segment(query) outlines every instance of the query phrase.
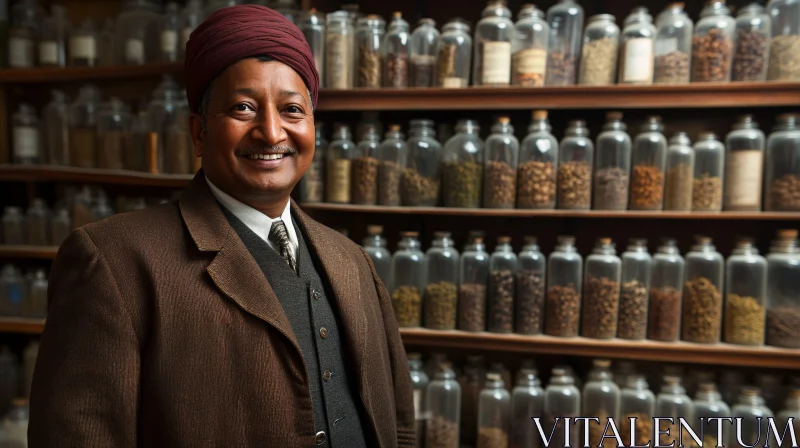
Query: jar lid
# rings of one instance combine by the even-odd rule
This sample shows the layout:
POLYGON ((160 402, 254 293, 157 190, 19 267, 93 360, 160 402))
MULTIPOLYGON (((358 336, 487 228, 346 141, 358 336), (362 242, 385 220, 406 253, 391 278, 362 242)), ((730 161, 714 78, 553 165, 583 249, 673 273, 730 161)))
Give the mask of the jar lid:
POLYGON ((567 370, 561 367, 557 367, 552 369, 552 376, 558 377, 563 376, 567 376, 567 370))
POLYGON ((498 123, 503 124, 509 124, 510 122, 510 118, 508 117, 499 117, 498 119, 498 123))
POLYGON ((739 246, 752 246, 754 243, 754 239, 751 237, 740 237, 736 238, 736 245, 739 246))
POLYGON ((393 13, 393 17, 394 19, 398 19, 402 18, 402 12, 396 11, 393 13))
POLYGON ((487 373, 486 378, 487 380, 492 381, 501 381, 502 379, 501 375, 497 373, 487 373))
POLYGON ((370 225, 367 227, 367 231, 369 235, 380 235, 383 231, 383 226, 379 225, 370 225))
POLYGON ((418 21, 418 26, 424 25, 435 26, 436 22, 431 18, 423 18, 418 21))
POLYGON ((609 359, 594 359, 592 364, 596 367, 603 368, 609 368, 611 365, 611 360, 609 359))
POLYGON ((707 236, 699 235, 695 235, 695 240, 697 244, 711 244, 713 239, 707 236))
POLYGON ((577 239, 573 236, 565 235, 561 235, 557 237, 557 240, 559 244, 574 244, 576 240, 577 239))
POLYGON ((404 231, 400 233, 400 236, 404 238, 416 238, 419 236, 419 232, 413 231, 404 231))
POLYGON ((798 230, 794 229, 782 229, 777 231, 777 238, 780 239, 796 239, 798 236, 798 230))
POLYGON ((716 140, 716 135, 712 132, 703 132, 699 134, 698 139, 699 140, 716 140))
POLYGON ((676 2, 666 5, 668 6, 664 9, 681 9, 681 10, 685 8, 685 4, 682 2, 676 2))
POLYGON ((598 239, 598 244, 601 245, 608 245, 612 244, 612 238, 602 237, 598 239))
POLYGON ((705 382, 698 385, 698 392, 709 393, 716 392, 717 390, 716 384, 712 382, 705 382))
POLYGON ((569 122, 569 127, 572 127, 581 128, 586 126, 586 122, 583 120, 573 120, 569 122))
POLYGON ((663 378, 665 384, 671 386, 680 385, 681 383, 681 378, 677 376, 669 375, 665 375, 663 378))
POLYGON ((397 124, 392 124, 388 126, 388 130, 391 132, 397 132, 401 131, 402 128, 401 125, 397 124))
POLYGON ((756 397, 760 395, 760 389, 756 387, 751 386, 741 387, 740 393, 742 396, 749 397, 756 397))
POLYGON ((501 236, 497 238, 497 243, 500 244, 507 244, 511 242, 511 237, 505 236, 501 236))
POLYGON ((588 25, 589 24, 600 21, 608 21, 616 23, 616 17, 610 14, 597 14, 592 16, 591 16, 588 21, 588 25))
POLYGON ((448 361, 440 361, 438 365, 438 371, 442 372, 443 371, 450 370, 452 367, 452 363, 448 361))
POLYGON ((548 118, 548 111, 546 110, 537 110, 533 111, 533 119, 536 120, 544 120, 548 118))
POLYGON ((451 234, 451 232, 443 231, 436 231, 438 232, 434 232, 434 237, 437 238, 443 239, 446 238, 450 238, 451 234))
POLYGON ((419 353, 413 352, 415 353, 408 353, 407 355, 407 359, 410 360, 420 360, 422 359, 422 355, 419 353))
POLYGON ((629 241, 629 245, 636 246, 646 246, 647 244, 647 239, 641 238, 630 238, 629 241))

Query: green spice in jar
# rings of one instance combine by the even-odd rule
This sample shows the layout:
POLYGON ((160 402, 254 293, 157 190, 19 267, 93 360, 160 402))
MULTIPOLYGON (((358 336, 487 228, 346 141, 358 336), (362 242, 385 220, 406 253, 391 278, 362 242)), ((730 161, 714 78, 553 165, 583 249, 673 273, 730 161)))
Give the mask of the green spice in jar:
POLYGON ((451 282, 442 281, 434 284, 429 284, 424 290, 425 327, 438 330, 452 330, 456 328, 457 306, 457 286, 451 282))
POLYGON ((480 207, 483 175, 483 168, 481 164, 473 162, 468 161, 464 162, 453 162, 445 163, 443 169, 444 195, 445 206, 450 207, 470 207, 475 208, 480 207))
POLYGON ((421 326, 421 297, 417 287, 409 286, 396 286, 392 295, 392 302, 398 324, 401 327, 417 327, 421 326))

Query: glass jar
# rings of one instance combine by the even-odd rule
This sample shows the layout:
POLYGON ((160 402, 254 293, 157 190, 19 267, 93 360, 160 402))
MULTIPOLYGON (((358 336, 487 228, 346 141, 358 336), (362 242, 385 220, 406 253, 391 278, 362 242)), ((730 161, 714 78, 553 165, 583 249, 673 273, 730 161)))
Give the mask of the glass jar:
POLYGON ((594 146, 589 137, 589 132, 584 121, 580 120, 573 120, 569 125, 561 142, 558 153, 559 159, 557 175, 558 209, 567 209, 588 210, 591 204, 592 172, 594 146))
POLYGON ((656 34, 656 29, 652 22, 652 18, 646 7, 636 7, 626 19, 622 35, 619 74, 619 84, 628 84, 649 85, 653 83, 654 65, 654 42, 656 34))
POLYGON ((731 412, 729 407, 723 400, 714 383, 700 383, 694 399, 692 414, 696 422, 700 418, 703 423, 702 428, 694 430, 698 435, 702 432, 704 446, 716 446, 721 445, 728 446, 728 442, 730 433, 730 428, 726 425, 720 425, 721 420, 711 420, 711 419, 731 417, 731 412), (718 441, 720 430, 722 431, 722 439, 718 441))
POLYGON ((628 383, 628 379, 633 375, 637 374, 635 363, 631 361, 626 361, 622 360, 614 363, 615 367, 613 371, 613 379, 615 383, 618 387, 622 388, 628 383))
POLYGON ((325 190, 327 198, 327 202, 347 204, 351 202, 351 164, 356 152, 356 145, 352 142, 352 138, 348 125, 337 124, 331 138, 332 140, 327 150, 326 159, 326 186, 325 190))
POLYGON ((603 130, 597 137, 596 148, 594 182, 594 209, 601 210, 626 210, 629 194, 629 179, 632 143, 630 137, 626 131, 627 127, 622 121, 622 112, 609 112, 603 130))
POLYGON ((687 134, 683 132, 678 132, 670 138, 667 152, 666 163, 665 198, 664 211, 692 211, 692 206, 695 163, 695 154, 690 140, 687 134))
POLYGON ((380 17, 376 15, 370 15, 359 19, 355 39, 357 50, 356 58, 357 62, 356 87, 363 88, 380 88, 382 71, 381 68, 381 47, 385 32, 385 21, 380 17))
POLYGON ((472 39, 470 35, 470 25, 459 19, 454 19, 445 24, 437 49, 436 72, 436 86, 447 88, 460 88, 469 86, 472 53, 472 39))
POLYGON ((92 19, 86 19, 81 23, 80 27, 72 31, 69 42, 69 64, 72 66, 78 66, 93 67, 98 65, 98 48, 95 27, 92 19))
MULTIPOLYGON (((195 163, 201 160, 194 156, 193 147, 190 132, 190 126, 189 122, 191 113, 188 103, 184 95, 177 105, 173 121, 165 128, 165 144, 163 158, 164 167, 163 172, 171 174, 192 174, 199 169, 194 167, 195 163)), ((127 114, 127 108, 125 110, 127 114)))
POLYGON ((531 424, 531 417, 544 417, 544 391, 541 386, 535 369, 520 369, 516 383, 511 394, 510 447, 533 448, 537 447, 538 433, 535 425, 531 424))
MULTIPOLYGON (((615 420, 619 418, 621 394, 620 388, 614 383, 610 369, 611 361, 607 359, 594 359, 593 368, 583 390, 583 405, 581 409, 581 415, 593 418, 598 418, 599 422, 589 422, 589 443, 593 446, 601 445, 610 448, 617 445, 613 439, 601 439, 609 419, 615 420)), ((625 441, 625 435, 621 435, 625 441)))
MULTIPOLYGON (((786 399, 784 407, 777 415, 777 425, 781 430, 791 423, 794 430, 795 435, 800 434, 800 388, 795 388, 790 391, 788 396, 786 399)), ((781 447, 791 448, 791 439, 788 432, 781 447)))
POLYGON ((475 332, 484 331, 486 327, 485 322, 486 303, 487 299, 486 292, 489 277, 490 257, 483 242, 483 238, 476 238, 473 243, 468 243, 465 247, 460 262, 460 277, 458 304, 459 319, 458 330, 475 332))
POLYGON ((448 448, 459 448, 459 435, 461 419, 461 406, 462 390, 449 363, 443 363, 440 367, 434 378, 430 383, 426 392, 426 408, 429 416, 426 426, 425 438, 427 447, 448 448))
POLYGON ((116 212, 111 208, 109 200, 107 196, 103 190, 99 190, 95 196, 91 208, 92 223, 102 220, 111 216, 116 212))
POLYGON ((515 290, 514 279, 518 263, 517 257, 514 253, 510 243, 511 237, 500 236, 497 240, 497 245, 490 258, 489 281, 489 293, 488 297, 489 305, 489 321, 488 328, 490 332, 499 333, 512 333, 514 320, 514 302, 515 290))
POLYGON ((725 147, 723 143, 717 140, 716 134, 708 132, 700 134, 693 147, 695 155, 694 166, 694 175, 692 191, 692 211, 719 212, 722 208, 723 177, 725 162, 725 147))
POLYGON ((429 355, 427 360, 425 363, 423 370, 429 378, 433 378, 440 369, 440 366, 445 363, 449 363, 448 359, 446 354, 438 352, 434 352, 429 355))
POLYGON ((119 47, 117 53, 123 55, 123 63, 129 65, 140 65, 157 60, 160 53, 160 35, 155 31, 161 18, 159 11, 159 6, 148 0, 126 0, 123 5, 123 12, 117 17, 117 28, 119 47))
POLYGON ((724 211, 761 211, 763 161, 765 144, 765 134, 759 129, 751 114, 740 117, 730 133, 726 136, 725 143, 727 153, 725 157, 726 164, 724 194, 724 211))
POLYGON ((126 152, 123 156, 124 168, 128 170, 144 172, 148 172, 148 159, 150 155, 148 149, 151 131, 151 125, 147 113, 146 102, 142 100, 137 113, 133 115, 131 126, 130 141, 131 150, 126 152))
POLYGON ((692 82, 730 82, 736 23, 727 7, 724 0, 709 0, 702 11, 694 32, 692 50, 692 82))
POLYGON ((44 108, 42 114, 42 119, 44 127, 43 133, 47 163, 55 165, 69 165, 69 148, 68 105, 64 92, 59 90, 51 90, 51 100, 44 108))
POLYGON ((768 266, 767 295, 768 301, 766 339, 768 345, 789 348, 800 348, 800 291, 800 285, 796 281, 800 276, 800 251, 797 244, 797 230, 785 230, 780 232, 777 239, 773 241, 767 259, 768 266))
POLYGON ((421 299, 421 292, 425 289, 426 279, 426 255, 421 251, 417 232, 401 232, 401 240, 398 245, 398 250, 393 254, 391 266, 392 274, 392 302, 399 327, 420 327, 422 318, 421 299))
POLYGON ((27 299, 27 289, 25 285, 24 279, 18 269, 9 264, 5 264, 0 272, 0 316, 9 317, 21 317, 21 306, 27 299))
POLYGON ((798 46, 800 46, 800 4, 794 0, 770 0, 767 6, 767 11, 771 18, 772 40, 770 44, 770 49, 767 80, 787 81, 800 79, 800 54, 798 54, 798 46))
POLYGON ((174 62, 178 60, 179 52, 181 25, 181 21, 179 8, 176 3, 171 2, 166 5, 164 14, 159 21, 159 50, 160 60, 174 62))
MULTIPOLYGON (((201 24, 205 17, 203 10, 203 0, 187 0, 185 7, 181 12, 180 21, 180 31, 179 54, 181 58, 185 58, 185 49, 192 32, 201 24)), ((322 65, 317 65, 320 78, 320 85, 322 85, 322 65)), ((322 19, 324 23, 324 17, 322 19)))
POLYGON ((751 239, 745 239, 738 240, 735 249, 727 261, 724 314, 725 318, 725 342, 743 345, 763 345, 765 334, 765 319, 767 279, 767 263, 764 257, 760 256, 751 239))
POLYGON ((162 82, 155 91, 147 108, 147 119, 149 126, 148 131, 147 158, 148 170, 152 173, 160 173, 165 172, 165 162, 170 148, 168 148, 169 130, 177 122, 179 107, 183 104, 179 101, 180 91, 174 80, 169 76, 165 76, 162 82), (153 138, 155 138, 156 146, 151 144, 153 138))
POLYGON ((684 3, 672 3, 657 17, 656 24, 657 29, 654 47, 654 84, 665 84, 688 83, 690 79, 690 67, 694 24, 690 17, 684 12, 684 3))
POLYGON ((631 239, 627 250, 622 254, 621 290, 619 308, 620 313, 617 336, 623 339, 634 340, 641 340, 647 337, 647 323, 649 296, 653 261, 647 249, 647 240, 641 239, 631 239))
POLYGON ((660 445, 667 446, 673 443, 677 445, 684 443, 689 444, 693 443, 691 437, 687 431, 680 426, 679 419, 683 419, 690 424, 694 424, 695 420, 693 413, 693 404, 691 398, 686 394, 686 390, 681 384, 681 378, 677 376, 664 376, 664 382, 658 395, 656 401, 656 411, 655 415, 661 418, 673 418, 673 423, 662 420, 660 426, 660 431, 668 431, 668 434, 662 433, 660 437, 660 445))
POLYGON ((6 436, 5 440, 8 442, 8 446, 18 447, 27 445, 27 434, 29 423, 30 413, 29 404, 29 400, 24 398, 15 398, 12 402, 11 408, 9 412, 2 421, 6 436))
POLYGON ((610 238, 600 238, 597 242, 592 254, 587 257, 585 267, 582 313, 582 336, 597 339, 610 339, 616 337, 619 314, 619 304, 621 265, 621 261, 610 238))
POLYGON ((575 247, 575 238, 571 236, 558 236, 558 245, 549 256, 547 270, 547 284, 545 334, 552 336, 571 337, 578 335, 581 300, 581 294, 583 263, 582 259, 575 247))
POLYGON ((315 149, 314 156, 310 165, 300 182, 301 200, 303 203, 316 202, 322 202, 324 198, 324 190, 325 152, 328 146, 328 142, 324 136, 324 123, 317 122, 315 125, 315 149))
POLYGON ((660 116, 650 116, 640 129, 640 133, 634 138, 631 164, 632 168, 630 195, 630 210, 661 210, 663 206, 664 178, 667 150, 667 141, 663 133, 663 127, 660 116))
POLYGON ((383 141, 378 148, 376 155, 379 161, 378 170, 378 204, 385 206, 399 206, 401 202, 400 199, 400 184, 401 176, 407 165, 408 151, 400 125, 390 125, 383 141))
POLYGON ((97 56, 96 66, 112 66, 119 65, 118 58, 120 56, 116 51, 117 46, 116 21, 111 18, 106 18, 105 22, 102 28, 98 33, 95 40, 96 44, 97 56))
POLYGON ((377 203, 378 191, 378 168, 379 164, 378 151, 380 144, 380 135, 378 134, 374 125, 368 125, 364 130, 361 140, 356 147, 352 162, 352 190, 351 203, 361 205, 374 205, 377 203))
POLYGON ((752 387, 746 387, 741 390, 738 398, 738 402, 732 407, 732 415, 741 426, 740 434, 737 429, 736 440, 732 445, 737 447, 750 446, 754 446, 760 442, 764 444, 763 437, 770 432, 762 430, 768 418, 774 418, 773 412, 766 406, 759 389, 752 387))
POLYGON ((753 3, 745 7, 741 8, 738 12, 735 24, 736 34, 736 48, 733 59, 732 81, 765 81, 767 74, 767 65, 768 51, 771 35, 771 21, 763 6, 753 3))
POLYGON ((13 117, 12 146, 14 163, 19 164, 38 164, 44 162, 44 156, 41 151, 40 134, 40 124, 34 108, 30 104, 22 103, 13 117))
POLYGON ((800 211, 800 125, 800 114, 785 114, 777 117, 777 122, 767 140, 766 163, 766 211, 800 211))
POLYGON ((408 66, 409 60, 409 23, 403 19, 401 12, 395 12, 382 45, 383 65, 383 87, 394 88, 404 88, 408 87, 408 82, 409 70, 408 66))
POLYGON ((53 214, 50 226, 51 231, 50 240, 50 244, 54 246, 60 246, 72 230, 72 225, 70 215, 68 209, 60 208, 53 214))
POLYGON ((542 427, 546 426, 545 433, 552 434, 550 445, 556 447, 571 446, 572 441, 578 441, 578 425, 573 425, 568 429, 564 429, 565 421, 569 418, 578 417, 580 413, 581 397, 580 390, 576 387, 574 379, 566 369, 557 367, 552 370, 550 381, 545 391, 545 417, 542 427), (550 423, 555 421, 558 417, 558 424, 550 423), (569 432, 566 438, 564 432, 569 432))
POLYGON ((660 416, 655 413, 655 397, 652 391, 649 390, 648 384, 644 376, 640 374, 632 374, 621 391, 620 415, 621 420, 619 433, 626 442, 630 441, 630 436, 634 428, 631 428, 631 419, 635 417, 635 439, 632 444, 639 445, 644 445, 648 444, 652 437, 653 417, 660 416))
POLYGON ((21 210, 19 207, 8 206, 4 208, 2 220, 3 230, 2 234, 3 238, 3 244, 8 245, 22 245, 26 244, 26 229, 28 228, 21 210))
POLYGON ((403 205, 412 206, 435 206, 439 203, 442 147, 436 139, 436 132, 433 127, 433 120, 411 120, 410 125, 409 137, 406 143, 408 150, 408 167, 402 172, 400 185, 401 191, 401 201, 403 205))
POLYGON ((423 301, 425 310, 424 323, 426 328, 438 330, 455 330, 457 319, 458 278, 460 265, 459 260, 459 253, 455 248, 449 232, 435 232, 432 247, 426 252, 427 264, 427 285, 424 290, 423 301))
POLYGON ((477 441, 478 409, 478 404, 481 391, 485 382, 486 372, 483 356, 477 355, 471 355, 466 357, 467 361, 463 369, 464 373, 459 380, 462 390, 461 427, 460 435, 462 444, 474 446, 477 441))
POLYGON ((71 25, 69 21, 67 9, 63 6, 59 5, 51 5, 51 14, 42 20, 38 49, 38 65, 44 67, 65 67, 67 64, 67 40, 69 37, 71 29, 71 25))
POLYGON ((409 87, 432 87, 434 82, 436 59, 436 51, 439 43, 440 35, 436 28, 434 19, 424 18, 418 22, 417 27, 410 36, 410 58, 411 62, 409 87))
POLYGON ((325 64, 324 65, 325 55, 326 27, 324 14, 318 12, 316 8, 312 8, 302 13, 298 25, 306 40, 311 50, 315 65, 319 78, 319 86, 327 86, 324 78, 325 64))
POLYGON ((535 237, 526 237, 524 246, 518 257, 519 261, 516 276, 517 295, 516 324, 516 333, 529 335, 542 334, 544 319, 546 258, 540 250, 535 237))
POLYGON ((481 19, 476 26, 475 33, 474 59, 472 85, 477 86, 508 86, 511 81, 511 70, 512 40, 515 30, 511 12, 506 6, 505 1, 490 0, 482 12, 481 19))
POLYGON ((488 373, 484 389, 480 392, 479 402, 478 425, 478 440, 477 447, 482 448, 507 447, 508 441, 510 406, 510 394, 506 389, 501 376, 495 373, 488 373))
POLYGON ((457 125, 457 134, 452 137, 445 143, 442 157, 443 167, 443 201, 445 207, 459 207, 476 208, 480 207, 483 177, 484 147, 484 142, 478 134, 480 129, 476 121, 472 120, 460 120, 457 125))
POLYGON ((48 278, 46 272, 42 269, 37 269, 34 274, 29 286, 29 299, 22 304, 22 317, 40 319, 44 319, 47 314, 47 308, 48 298, 47 294, 48 286, 48 278))
POLYGON ((528 135, 522 140, 517 180, 517 207, 531 209, 555 209, 556 195, 556 175, 558 160, 558 142, 551 132, 551 127, 548 121, 548 112, 544 110, 533 111, 533 120, 528 129, 528 135))
POLYGON ((547 10, 547 19, 550 29, 548 60, 545 84, 549 86, 559 86, 572 85, 576 84, 578 60, 581 53, 581 40, 584 22, 584 9, 574 0, 561 0, 556 4, 547 10))
POLYGON ((545 82, 545 72, 546 74, 548 44, 550 31, 543 12, 532 5, 526 5, 520 10, 512 41, 512 85, 526 87, 543 87, 545 82))
POLYGON ((100 99, 100 92, 94 85, 85 85, 80 88, 77 98, 70 107, 70 127, 69 132, 70 154, 70 162, 72 166, 87 168, 96 168, 97 152, 97 118, 100 99))
POLYGON ((36 62, 36 51, 41 18, 39 17, 37 0, 23 0, 13 4, 11 8, 11 25, 8 31, 8 66, 12 68, 33 68, 36 62))
POLYGON ((365 251, 369 256, 379 277, 387 289, 390 284, 391 268, 391 254, 387 247, 386 239, 382 237, 383 227, 378 225, 371 225, 367 227, 367 235, 364 239, 362 245, 365 251))
POLYGON ((343 11, 337 11, 326 15, 327 25, 325 31, 325 87, 333 89, 351 89, 354 84, 354 32, 353 25, 347 12, 343 11))
POLYGON ((681 311, 685 261, 682 257, 674 239, 666 239, 659 248, 653 259, 653 265, 651 277, 651 282, 649 312, 649 328, 648 339, 669 342, 678 340, 680 335, 681 311))
POLYGON ((379 137, 384 134, 384 124, 379 120, 379 111, 367 111, 361 113, 361 117, 356 126, 356 132, 354 136, 357 141, 361 141, 367 133, 368 131, 377 133, 379 137), (370 129, 371 126, 374 129, 370 129))
POLYGON ((598 14, 590 18, 584 32, 579 81, 580 85, 612 85, 616 82, 618 51, 620 35, 620 30, 613 15, 607 14, 598 14))
MULTIPOLYGON (((96 167, 106 169, 123 169, 123 152, 130 150, 127 146, 130 129, 131 116, 125 104, 119 98, 112 98, 101 106, 97 123, 97 141, 98 147, 96 167)), ((184 147, 186 154, 184 160, 186 169, 182 173, 188 174, 189 162, 188 142, 184 147)))
POLYGON ((412 385, 416 430, 417 446, 423 446, 427 420, 428 416, 426 394, 430 381, 428 376, 422 368, 422 355, 419 353, 407 353, 407 359, 412 385))
POLYGON ((492 128, 492 134, 485 140, 486 152, 485 156, 483 206, 487 208, 502 208, 509 209, 514 208, 516 195, 516 187, 517 181, 516 177, 519 158, 519 142, 514 135, 514 129, 508 117, 500 117, 497 122, 492 128))
POLYGON ((19 376, 19 365, 16 357, 11 351, 8 346, 3 345, 0 354, 0 413, 5 416, 9 410, 12 400, 18 396, 19 376))
POLYGON ((72 208, 71 216, 72 214, 73 224, 74 228, 78 228, 93 222, 92 212, 91 211, 93 195, 92 189, 89 186, 85 185, 80 191, 75 194, 74 198, 71 202, 72 208))
POLYGON ((696 237, 696 243, 686 255, 686 271, 683 302, 682 336, 683 340, 691 342, 710 344, 719 342, 720 338, 722 307, 722 299, 721 290, 723 286, 724 259, 721 254, 717 252, 709 237, 696 237))
POLYGON ((35 198, 26 212, 27 216, 26 224, 27 234, 27 244, 35 246, 46 246, 50 245, 50 231, 49 227, 50 219, 50 213, 44 200, 40 198, 35 198))

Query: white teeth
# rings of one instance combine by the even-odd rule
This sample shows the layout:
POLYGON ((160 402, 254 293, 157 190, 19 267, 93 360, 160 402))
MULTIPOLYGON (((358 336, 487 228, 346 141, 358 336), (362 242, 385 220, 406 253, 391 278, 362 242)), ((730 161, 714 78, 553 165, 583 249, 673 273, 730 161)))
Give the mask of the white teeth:
POLYGON ((257 160, 275 160, 280 159, 285 155, 283 154, 252 154, 248 156, 250 159, 257 160))

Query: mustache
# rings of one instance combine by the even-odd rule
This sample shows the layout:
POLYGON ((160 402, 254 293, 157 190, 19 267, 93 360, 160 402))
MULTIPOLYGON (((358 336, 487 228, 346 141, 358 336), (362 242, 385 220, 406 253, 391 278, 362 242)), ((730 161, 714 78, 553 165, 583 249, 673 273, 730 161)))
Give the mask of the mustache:
POLYGON ((235 154, 237 156, 248 156, 254 154, 275 154, 277 153, 289 155, 294 155, 298 152, 293 148, 287 146, 277 145, 275 146, 266 146, 258 147, 240 148, 236 149, 235 154))

